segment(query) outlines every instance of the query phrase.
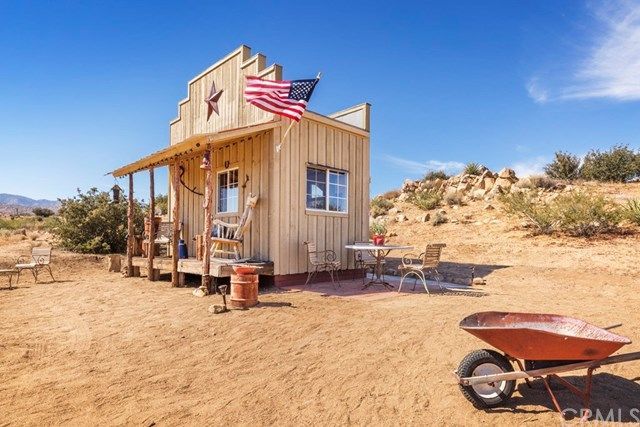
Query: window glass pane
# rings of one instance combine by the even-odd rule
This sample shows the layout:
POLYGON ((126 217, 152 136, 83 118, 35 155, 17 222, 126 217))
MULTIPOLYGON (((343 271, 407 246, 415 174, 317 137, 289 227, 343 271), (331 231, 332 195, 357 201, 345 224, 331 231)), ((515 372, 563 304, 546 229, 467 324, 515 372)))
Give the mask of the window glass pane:
POLYGON ((218 213, 234 212, 238 212, 238 200, 239 196, 238 183, 238 169, 226 171, 218 174, 218 213))
POLYGON ((343 172, 338 175, 338 183, 342 185, 346 185, 347 184, 346 179, 346 173, 343 172))
POLYGON ((329 171, 329 177, 330 183, 334 184, 338 183, 338 174, 335 172, 331 171, 330 173, 329 171))
POLYGON ((347 187, 345 186, 339 186, 338 189, 337 196, 341 198, 345 198, 346 200, 347 192, 347 187))
POLYGON ((334 184, 329 184, 329 197, 337 197, 338 195, 338 186, 334 184))
POLYGON ((341 199, 337 199, 338 205, 338 211, 341 212, 346 212, 347 210, 347 200, 343 198, 339 198, 341 199))
POLYGON ((338 211, 338 199, 336 198, 331 198, 330 196, 329 201, 329 206, 328 210, 333 211, 338 211))

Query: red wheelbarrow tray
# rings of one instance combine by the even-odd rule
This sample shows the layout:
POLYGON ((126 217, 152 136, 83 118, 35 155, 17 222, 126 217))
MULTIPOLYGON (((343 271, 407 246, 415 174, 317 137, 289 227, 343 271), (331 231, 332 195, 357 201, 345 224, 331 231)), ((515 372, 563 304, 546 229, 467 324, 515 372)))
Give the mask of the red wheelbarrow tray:
POLYGON ((625 345, 632 343, 629 339, 575 318, 559 315, 549 314, 499 312, 480 312, 467 317, 459 323, 461 328, 505 353, 513 358, 531 360, 578 360, 583 361, 604 359, 625 345))

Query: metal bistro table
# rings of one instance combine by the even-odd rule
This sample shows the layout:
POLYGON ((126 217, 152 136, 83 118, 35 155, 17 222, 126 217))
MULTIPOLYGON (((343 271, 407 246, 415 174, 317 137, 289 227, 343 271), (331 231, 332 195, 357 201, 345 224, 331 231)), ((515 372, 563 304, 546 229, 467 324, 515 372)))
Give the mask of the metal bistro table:
POLYGON ((374 270, 374 278, 364 285, 363 290, 370 286, 378 284, 383 286, 388 289, 394 289, 394 286, 383 280, 383 267, 382 262, 392 250, 408 249, 409 250, 413 249, 413 246, 403 245, 375 245, 371 243, 361 243, 357 244, 346 245, 344 248, 354 250, 367 251, 377 261, 374 270))

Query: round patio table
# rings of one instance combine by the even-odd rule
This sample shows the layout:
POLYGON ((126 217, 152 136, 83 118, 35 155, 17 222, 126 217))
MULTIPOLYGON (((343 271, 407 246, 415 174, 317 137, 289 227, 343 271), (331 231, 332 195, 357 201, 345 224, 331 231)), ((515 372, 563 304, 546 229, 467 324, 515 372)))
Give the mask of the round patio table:
POLYGON ((363 290, 370 286, 378 284, 390 289, 394 289, 394 287, 383 279, 383 267, 382 262, 392 250, 413 249, 413 246, 403 245, 375 245, 372 243, 361 243, 357 244, 345 245, 346 249, 366 251, 377 261, 374 270, 374 278, 364 285, 363 290))

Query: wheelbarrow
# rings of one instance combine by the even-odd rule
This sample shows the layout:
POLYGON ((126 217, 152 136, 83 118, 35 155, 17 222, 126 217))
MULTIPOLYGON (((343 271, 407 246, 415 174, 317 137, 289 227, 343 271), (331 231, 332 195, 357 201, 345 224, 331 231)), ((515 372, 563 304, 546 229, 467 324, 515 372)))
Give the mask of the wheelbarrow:
POLYGON ((640 351, 610 356, 623 346, 632 343, 629 339, 608 331, 621 324, 601 328, 571 317, 549 314, 497 312, 482 312, 468 316, 460 322, 460 328, 488 343, 503 353, 488 349, 473 351, 464 358, 455 372, 462 393, 476 408, 489 408, 503 405, 512 396, 517 379, 524 379, 530 387, 530 378, 541 378, 554 406, 559 413, 565 415, 549 384, 550 377, 557 380, 570 391, 582 399, 582 419, 586 421, 591 415, 590 407, 592 376, 594 370, 602 366, 631 361, 640 359, 640 351), (583 391, 557 374, 587 369, 585 387, 583 391), (520 369, 514 372, 513 362, 520 369))

